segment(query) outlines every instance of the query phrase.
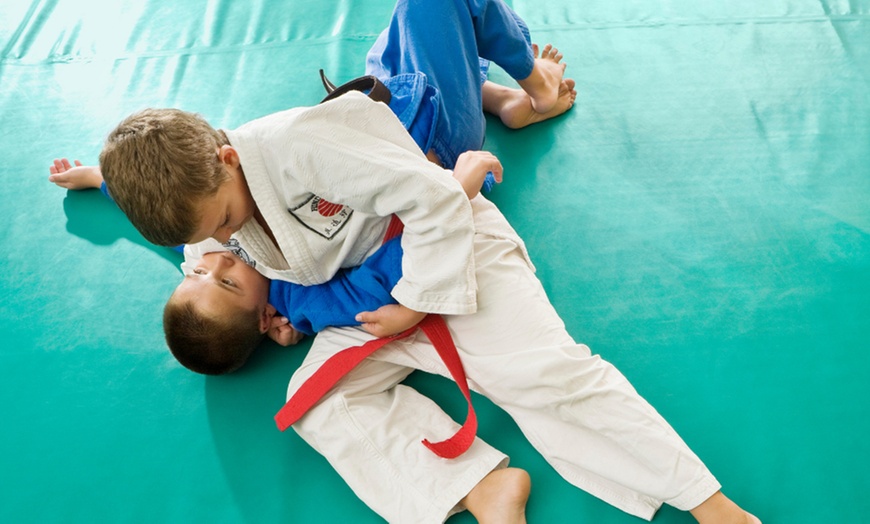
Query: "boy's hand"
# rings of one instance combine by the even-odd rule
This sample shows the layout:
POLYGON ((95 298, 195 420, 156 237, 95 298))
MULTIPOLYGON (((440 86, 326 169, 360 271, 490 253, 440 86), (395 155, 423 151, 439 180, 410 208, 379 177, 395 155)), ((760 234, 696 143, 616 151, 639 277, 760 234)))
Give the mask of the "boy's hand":
POLYGON ((473 198, 479 193, 488 172, 492 173, 497 183, 502 181, 503 168, 499 160, 492 154, 486 151, 467 151, 459 156, 453 171, 453 176, 459 181, 466 193, 469 199, 473 198))
POLYGON ((287 318, 279 315, 274 315, 271 320, 271 325, 267 332, 268 337, 280 345, 285 347, 296 344, 304 338, 304 334, 294 328, 287 318))
POLYGON ((400 333, 418 324, 426 315, 426 313, 418 312, 398 304, 389 304, 381 307, 375 311, 371 312, 364 312, 357 315, 356 320, 362 323, 361 327, 374 336, 381 338, 386 337, 400 333))
POLYGON ((103 179, 99 166, 83 166, 79 160, 74 160, 75 166, 71 165, 68 159, 64 158, 62 159, 55 159, 50 167, 50 172, 49 181, 63 188, 74 190, 78 190, 92 188, 100 189, 103 179))

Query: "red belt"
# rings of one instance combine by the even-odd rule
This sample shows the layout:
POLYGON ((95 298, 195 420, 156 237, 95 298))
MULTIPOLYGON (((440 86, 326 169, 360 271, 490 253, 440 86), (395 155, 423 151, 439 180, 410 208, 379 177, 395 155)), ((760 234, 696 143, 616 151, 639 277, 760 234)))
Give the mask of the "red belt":
MULTIPOLYGON (((417 325, 399 334, 383 338, 371 340, 362 345, 345 349, 326 360, 309 379, 304 382, 276 415, 275 419, 279 429, 283 431, 296 422, 315 404, 343 377, 357 365, 374 352, 390 342, 405 338, 420 328, 433 345, 467 401, 468 411, 464 424, 453 436, 443 441, 434 443, 424 438, 423 444, 437 455, 444 458, 454 458, 465 452, 471 445, 476 434, 477 422, 466 377, 462 363, 445 322, 440 315, 429 314, 417 325)), ((385 242, 402 231, 401 223, 394 215, 384 239, 385 242)))

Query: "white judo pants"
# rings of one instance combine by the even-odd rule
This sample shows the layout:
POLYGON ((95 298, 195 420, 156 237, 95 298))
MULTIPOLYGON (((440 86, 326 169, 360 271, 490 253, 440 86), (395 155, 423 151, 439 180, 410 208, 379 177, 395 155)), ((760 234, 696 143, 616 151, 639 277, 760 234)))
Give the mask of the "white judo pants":
MULTIPOLYGON (((635 516, 650 520, 663 502, 684 510, 693 509, 721 488, 718 482, 663 418, 639 395, 620 372, 571 338, 519 248, 511 241, 477 234, 474 241, 479 311, 473 315, 445 316, 473 390, 489 398, 513 417, 530 442, 568 482, 635 516)), ((311 446, 324 455, 360 498, 387 521, 399 523, 440 523, 462 508, 457 503, 488 473, 507 464, 507 457, 478 438, 465 454, 453 460, 440 459, 420 443, 425 437, 434 442, 451 436, 459 427, 434 402, 400 382, 415 369, 450 377, 426 336, 419 332, 386 346, 356 368, 293 427, 311 446)), ((357 328, 331 328, 319 334, 303 364, 290 381, 288 398, 329 356, 342 349, 364 343, 372 336, 357 328)), ((478 433, 485 434, 494 428, 480 427, 478 433)))

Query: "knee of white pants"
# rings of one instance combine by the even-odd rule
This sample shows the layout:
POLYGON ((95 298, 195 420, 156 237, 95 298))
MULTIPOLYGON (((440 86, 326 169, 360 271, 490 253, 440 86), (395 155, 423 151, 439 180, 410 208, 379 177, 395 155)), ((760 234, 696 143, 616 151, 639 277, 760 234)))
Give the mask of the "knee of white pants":
POLYGON ((535 409, 551 410, 562 404, 571 404, 595 397, 611 390, 625 390, 634 391, 623 375, 613 366, 596 355, 591 355, 587 347, 580 345, 536 347, 512 353, 504 357, 471 357, 464 360, 466 371, 480 391, 498 404, 506 407, 510 405, 535 409))
POLYGON ((492 470, 507 465, 506 457, 478 438, 468 451, 456 459, 445 460, 436 456, 421 443, 424 438, 437 441, 450 436, 459 426, 433 402, 408 386, 397 385, 380 392, 369 391, 357 385, 352 388, 337 387, 293 426, 297 433, 325 457, 359 497, 376 512, 391 522, 442 522, 456 510, 456 506, 475 485, 492 470))

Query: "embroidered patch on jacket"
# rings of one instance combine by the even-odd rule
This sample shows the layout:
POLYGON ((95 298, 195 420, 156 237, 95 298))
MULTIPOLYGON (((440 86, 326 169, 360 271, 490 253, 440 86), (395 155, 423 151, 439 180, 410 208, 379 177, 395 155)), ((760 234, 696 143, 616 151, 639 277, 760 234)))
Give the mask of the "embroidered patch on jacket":
POLYGON ((347 223, 354 210, 344 205, 331 203, 313 194, 307 201, 297 207, 288 209, 292 216, 308 229, 327 239, 333 238, 347 223))
POLYGON ((223 244, 226 249, 234 254, 238 257, 245 263, 251 267, 256 269, 256 261, 252 259, 248 253, 241 247, 237 239, 231 237, 227 242, 223 244))

